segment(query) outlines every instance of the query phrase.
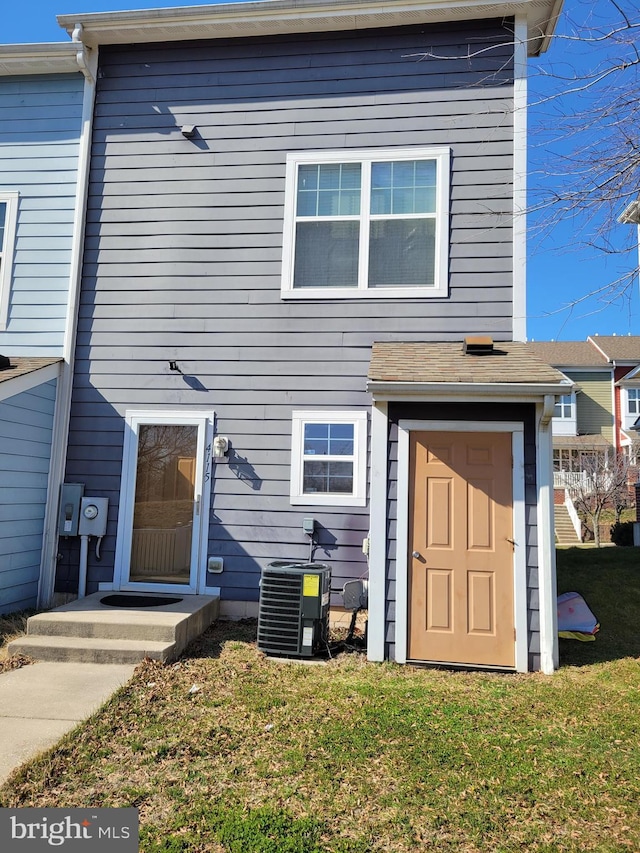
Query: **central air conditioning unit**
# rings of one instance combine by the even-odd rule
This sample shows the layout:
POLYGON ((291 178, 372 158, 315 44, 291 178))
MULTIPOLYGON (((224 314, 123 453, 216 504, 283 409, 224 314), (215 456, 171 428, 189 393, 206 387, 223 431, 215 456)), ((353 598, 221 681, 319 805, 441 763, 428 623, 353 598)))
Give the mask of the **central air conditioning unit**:
POLYGON ((260 650, 271 655, 304 658, 326 651, 328 646, 330 585, 331 581, 331 568, 325 564, 278 561, 272 563, 261 572, 257 646, 260 650))

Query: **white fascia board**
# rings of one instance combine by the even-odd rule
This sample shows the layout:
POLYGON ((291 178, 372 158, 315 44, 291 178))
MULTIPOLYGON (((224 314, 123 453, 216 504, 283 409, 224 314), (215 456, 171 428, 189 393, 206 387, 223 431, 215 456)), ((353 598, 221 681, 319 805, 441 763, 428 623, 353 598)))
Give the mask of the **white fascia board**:
POLYGON ((57 21, 70 35, 81 27, 81 40, 86 45, 142 43, 196 39, 246 37, 287 33, 339 31, 451 21, 509 17, 524 14, 528 22, 528 55, 537 55, 545 49, 552 34, 562 0, 419 0, 336 0, 332 3, 313 0, 262 0, 258 2, 116 12, 59 15, 57 21))
POLYGON ((70 73, 80 73, 76 56, 79 48, 77 44, 61 42, 54 43, 14 44, 0 45, 0 76, 70 73))
POLYGON ((390 382, 381 382, 369 381, 366 387, 375 400, 407 400, 431 398, 435 400, 458 398, 462 401, 470 402, 476 398, 485 400, 489 398, 499 400, 527 401, 538 400, 546 395, 561 395, 571 392, 575 383, 568 382, 528 384, 522 383, 492 383, 482 384, 453 382, 455 383, 438 382, 432 383, 390 382))
POLYGON ((527 309, 526 305, 527 223, 527 90, 527 24, 525 16, 516 16, 515 25, 513 131, 513 296, 512 304, 513 316, 513 340, 526 342, 526 329, 527 309))
POLYGON ((61 361, 59 361, 38 369, 4 381, 0 385, 0 401, 6 400, 53 380, 57 379, 60 371, 61 361))
POLYGON ((636 199, 628 204, 622 213, 618 218, 618 222, 622 224, 635 224, 640 225, 640 199, 636 199))

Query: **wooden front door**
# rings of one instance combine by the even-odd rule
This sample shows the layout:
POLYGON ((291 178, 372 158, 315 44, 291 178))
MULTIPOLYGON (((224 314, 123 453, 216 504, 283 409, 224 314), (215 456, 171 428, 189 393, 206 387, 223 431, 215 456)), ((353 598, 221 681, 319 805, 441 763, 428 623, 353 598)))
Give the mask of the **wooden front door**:
POLYGON ((512 437, 510 433, 481 433, 412 431, 410 435, 409 595, 408 658, 412 660, 507 667, 515 666, 514 576, 512 482, 512 437))

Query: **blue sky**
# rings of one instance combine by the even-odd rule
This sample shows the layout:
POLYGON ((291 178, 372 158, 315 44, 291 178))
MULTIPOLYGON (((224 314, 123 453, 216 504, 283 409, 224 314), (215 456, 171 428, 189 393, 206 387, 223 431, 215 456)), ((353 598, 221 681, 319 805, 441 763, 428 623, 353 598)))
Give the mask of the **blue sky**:
MULTIPOLYGON (((528 335, 530 339, 582 340, 589 334, 640 334, 640 295, 637 279, 622 298, 594 297, 568 308, 571 303, 619 278, 634 268, 637 260, 635 227, 604 220, 602 214, 593 221, 578 215, 565 218, 551 228, 541 228, 551 215, 544 212, 529 218, 530 229, 528 267, 528 335), (608 237, 615 252, 607 254, 583 245, 591 230, 604 225, 612 225, 608 237)), ((575 138, 557 131, 560 113, 580 108, 588 102, 588 94, 572 95, 556 101, 547 98, 558 90, 558 78, 590 71, 619 57, 607 43, 599 49, 570 39, 557 43, 541 58, 530 61, 529 163, 532 198, 537 188, 547 183, 558 159, 581 143, 575 138)), ((205 4, 193 1, 127 0, 4 0, 0 21, 0 42, 9 43, 69 40, 66 34, 57 24, 55 15, 77 12, 94 12, 205 4)), ((609 0, 565 0, 565 12, 557 31, 561 37, 575 33, 571 21, 578 23, 600 17, 605 23, 611 11, 609 0)), ((637 3, 623 1, 622 5, 640 21, 637 3)))

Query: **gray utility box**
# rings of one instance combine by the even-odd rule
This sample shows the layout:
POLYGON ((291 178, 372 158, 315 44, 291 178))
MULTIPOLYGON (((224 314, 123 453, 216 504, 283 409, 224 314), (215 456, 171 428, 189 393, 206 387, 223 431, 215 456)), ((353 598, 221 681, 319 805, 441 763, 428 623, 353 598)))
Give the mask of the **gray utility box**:
POLYGON ((261 575, 258 626, 258 648, 265 653, 297 658, 311 657, 328 649, 331 567, 321 563, 277 561, 264 568, 261 575))

